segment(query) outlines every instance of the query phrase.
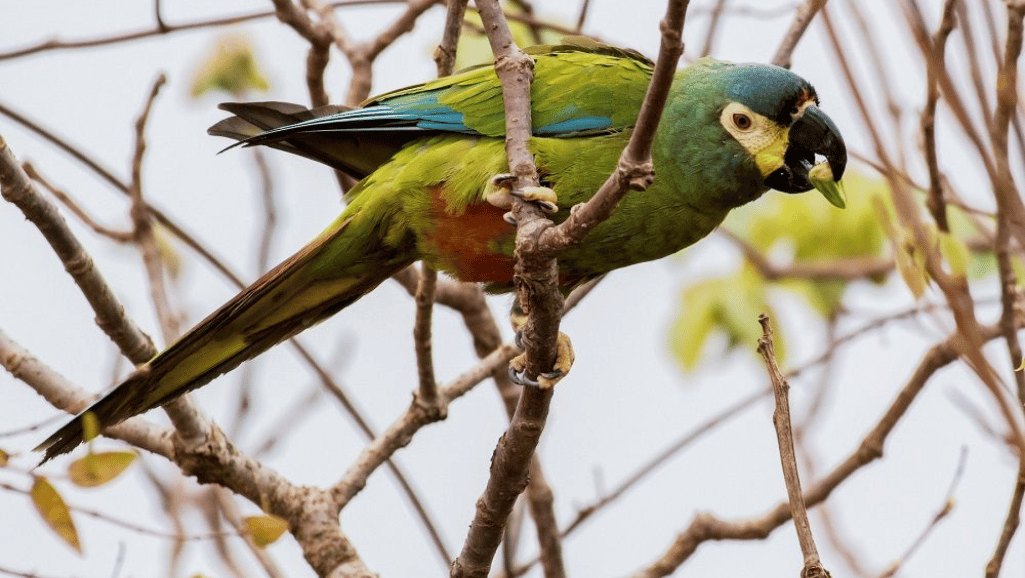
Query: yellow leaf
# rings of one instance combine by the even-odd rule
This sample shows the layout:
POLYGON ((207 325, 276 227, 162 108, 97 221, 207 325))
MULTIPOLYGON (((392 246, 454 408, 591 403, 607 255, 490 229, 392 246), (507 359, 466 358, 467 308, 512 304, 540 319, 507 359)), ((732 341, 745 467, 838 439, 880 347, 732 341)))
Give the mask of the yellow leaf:
POLYGON ((137 457, 137 453, 130 451, 115 451, 111 452, 91 453, 71 463, 68 469, 68 474, 72 482, 81 487, 96 487, 107 483, 116 478, 132 464, 137 457))
POLYGON ((928 282, 924 265, 924 259, 914 242, 913 238, 909 232, 897 224, 890 212, 879 199, 874 199, 877 211, 893 246, 895 264, 905 283, 916 299, 920 298, 924 293, 928 282))
POLYGON ((198 97, 212 90, 222 91, 238 96, 252 90, 266 91, 269 87, 269 83, 260 68, 251 46, 244 36, 237 34, 228 34, 220 38, 211 55, 196 74, 193 83, 191 92, 193 97, 198 97))
POLYGON ((98 419, 94 413, 88 411, 82 414, 83 441, 88 442, 96 438, 100 432, 100 427, 98 419))
POLYGON ((4 450, 0 449, 0 467, 6 467, 8 464, 10 455, 4 450))
POLYGON ((58 535, 62 539, 81 555, 82 550, 77 531, 66 504, 55 488, 43 477, 36 477, 31 490, 31 498, 38 512, 44 520, 58 535))
POLYGON ((964 242, 959 238, 950 233, 938 232, 940 254, 948 265, 950 272, 954 276, 964 278, 967 272, 970 256, 969 250, 964 242))
POLYGON ((258 516, 249 516, 244 519, 244 524, 248 533, 258 547, 263 548, 274 542, 288 529, 288 525, 287 521, 277 516, 271 515, 260 515, 258 516))

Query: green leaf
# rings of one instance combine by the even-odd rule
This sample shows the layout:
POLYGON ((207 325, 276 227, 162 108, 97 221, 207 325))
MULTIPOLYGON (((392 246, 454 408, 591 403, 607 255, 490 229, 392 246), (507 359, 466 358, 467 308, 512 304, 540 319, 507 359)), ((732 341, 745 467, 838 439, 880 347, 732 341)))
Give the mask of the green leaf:
MULTIPOLYGON (((725 354, 741 347, 753 352, 761 332, 757 319, 760 313, 771 312, 772 308, 766 300, 765 281, 751 267, 744 267, 734 274, 700 281, 685 288, 681 295, 679 312, 671 328, 670 347, 677 360, 685 371, 693 371, 700 363, 708 341, 713 334, 722 335, 726 340, 725 354)), ((783 343, 779 341, 776 349, 783 355, 783 343)))
POLYGON ((253 90, 266 91, 269 87, 269 82, 259 66, 248 39, 236 33, 222 36, 195 76, 191 91, 192 97, 197 98, 210 91, 222 91, 237 97, 253 90))
POLYGON ((670 346, 674 355, 685 371, 693 371, 697 366, 705 343, 716 324, 716 301, 721 293, 722 287, 719 279, 698 283, 686 288, 681 297, 681 306, 672 326, 670 336, 670 346))
POLYGON ((82 549, 78 534, 68 508, 62 497, 45 477, 36 477, 30 493, 34 505, 40 515, 50 528, 63 540, 81 555, 82 549))
POLYGON ((248 533, 258 547, 263 548, 279 539, 282 534, 288 529, 288 524, 286 520, 277 516, 272 515, 246 516, 243 521, 248 533))
POLYGON ((96 487, 110 482, 126 470, 137 458, 137 453, 130 451, 113 451, 109 452, 91 453, 71 463, 68 468, 68 474, 72 482, 81 487, 96 487))

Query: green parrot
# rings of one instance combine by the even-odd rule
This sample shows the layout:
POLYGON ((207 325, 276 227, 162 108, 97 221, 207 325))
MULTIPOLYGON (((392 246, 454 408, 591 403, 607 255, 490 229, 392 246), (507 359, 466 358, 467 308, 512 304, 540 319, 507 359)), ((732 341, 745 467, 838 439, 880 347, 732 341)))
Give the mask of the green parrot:
MULTIPOLYGON (((448 77, 374 97, 358 108, 326 107, 311 110, 285 103, 223 104, 234 116, 211 127, 210 134, 230 137, 245 145, 266 145, 316 160, 361 180, 346 194, 347 208, 315 239, 226 303, 88 408, 102 428, 161 405, 204 384, 343 309, 418 259, 463 281, 483 283, 489 291, 509 291, 513 286, 515 226, 506 214, 510 201, 496 176, 508 172, 501 86, 492 65, 481 65, 448 77)), ((611 217, 591 231, 581 245, 558 255, 560 286, 565 291, 608 271, 672 254, 708 235, 731 210, 755 199, 770 189, 796 194, 813 189, 809 174, 819 154, 825 158, 833 180, 839 182, 847 162, 846 148, 835 124, 819 109, 816 91, 808 82, 784 68, 758 64, 736 64, 704 58, 677 72, 651 152, 657 177, 647 190, 628 194, 611 217)), ((573 206, 588 200, 606 179, 631 135, 654 65, 637 52, 575 39, 562 45, 533 47, 532 133, 528 146, 534 155, 542 185, 555 193, 552 199, 536 199, 556 223, 565 220, 573 206)), ((46 460, 72 449, 83 441, 83 418, 80 414, 41 444, 46 460)))

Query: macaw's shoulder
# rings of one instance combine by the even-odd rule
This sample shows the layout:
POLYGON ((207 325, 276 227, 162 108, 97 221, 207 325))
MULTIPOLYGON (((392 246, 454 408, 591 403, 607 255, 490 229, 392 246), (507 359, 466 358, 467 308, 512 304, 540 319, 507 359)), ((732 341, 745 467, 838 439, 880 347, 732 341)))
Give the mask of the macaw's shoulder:
MULTIPOLYGON (((633 125, 651 75, 653 64, 637 52, 602 44, 584 38, 569 38, 562 44, 529 47, 526 51, 534 60, 534 79, 531 92, 533 133, 538 136, 569 137, 623 130, 633 125)), ((382 107, 399 114, 420 116, 419 128, 491 136, 504 136, 505 125, 501 85, 492 64, 481 64, 453 75, 380 95, 365 102, 361 108, 371 109, 382 107)))

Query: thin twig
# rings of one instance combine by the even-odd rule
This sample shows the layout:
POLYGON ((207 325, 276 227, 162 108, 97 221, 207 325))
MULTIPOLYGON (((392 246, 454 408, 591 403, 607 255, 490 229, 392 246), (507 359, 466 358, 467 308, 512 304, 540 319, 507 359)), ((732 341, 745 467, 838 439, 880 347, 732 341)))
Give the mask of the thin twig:
POLYGON ((213 487, 211 495, 216 502, 217 509, 234 529, 240 535, 250 552, 270 578, 285 578, 286 574, 282 571, 266 549, 257 545, 244 526, 239 509, 235 503, 232 494, 222 487, 213 487))
POLYGON ((57 208, 37 191, 5 142, 0 137, 0 193, 5 199, 18 207, 46 239, 73 279, 96 314, 97 324, 133 362, 142 363, 154 355, 156 350, 149 338, 129 319, 110 288, 96 269, 91 258, 70 230, 57 208))
POLYGON ((455 64, 457 47, 465 16, 468 0, 448 0, 448 6, 442 39, 434 53, 434 59, 436 63, 438 76, 440 77, 452 74, 455 64))
POLYGON ((879 578, 891 578, 897 574, 901 568, 927 539, 928 537, 953 510, 955 503, 954 495, 962 477, 965 469, 968 452, 967 447, 962 447, 957 467, 941 506, 927 526, 911 544, 902 556, 892 563, 884 572, 880 574, 879 578))
POLYGON ((131 202, 130 215, 132 220, 134 241, 142 256, 150 288, 151 298, 156 311, 165 344, 170 344, 180 336, 178 316, 171 312, 165 284, 162 260, 155 238, 150 214, 143 196, 142 163, 147 144, 144 134, 147 121, 155 99, 167 79, 162 73, 154 83, 143 110, 135 123, 135 148, 131 163, 131 178, 128 191, 131 202))
MULTIPOLYGON (((946 104, 954 115, 962 129, 963 133, 974 146, 989 176, 993 177, 995 169, 988 149, 978 128, 977 123, 973 122, 954 82, 945 68, 936 68, 938 82, 946 104)), ((924 58, 928 60, 932 57, 930 38, 920 11, 915 0, 902 0, 906 18, 914 38, 920 49, 924 58)))
MULTIPOLYGON (((974 303, 967 280, 963 275, 951 274, 946 271, 937 247, 932 241, 905 183, 896 175, 881 137, 854 75, 834 26, 828 8, 822 11, 822 18, 831 46, 874 144, 877 155, 885 168, 883 175, 889 183, 891 195, 899 219, 910 232, 914 240, 915 248, 922 255, 926 271, 943 293, 951 308, 960 336, 956 344, 968 365, 975 373, 996 402, 1022 453, 1025 454, 1025 434, 1019 418, 1006 398, 995 372, 982 352, 981 330, 975 314, 974 303)), ((915 20, 913 11, 909 11, 909 21, 915 20)), ((904 0, 913 6, 914 0, 904 0)), ((944 94, 950 99, 948 92, 944 88, 944 94)), ((945 76, 941 74, 941 86, 945 76)), ((988 173, 994 174, 990 166, 988 173)))
MULTIPOLYGON (((45 41, 31 46, 0 53, 0 60, 11 59, 46 51, 94 47, 133 41, 175 32, 201 28, 225 26, 275 16, 275 10, 264 10, 259 12, 199 21, 177 25, 166 25, 138 31, 121 33, 97 38, 65 41, 56 39, 45 41)), ((329 3, 332 8, 366 5, 404 3, 406 0, 342 0, 329 3)))
POLYGON ((805 279, 821 281, 851 281, 873 278, 888 274, 894 270, 895 264, 893 259, 870 256, 846 258, 836 258, 821 262, 794 262, 787 265, 778 265, 769 260, 766 256, 744 239, 724 227, 716 230, 731 241, 740 249, 744 256, 766 280, 773 281, 792 279, 805 279))
POLYGON ((955 0, 946 0, 944 6, 940 25, 931 40, 931 54, 925 58, 927 67, 927 94, 925 106, 921 115, 921 129, 923 137, 923 150, 929 174, 929 189, 926 203, 939 229, 949 233, 949 225, 947 220, 946 203, 943 197, 942 178, 939 167, 935 134, 935 110, 940 95, 939 80, 939 71, 946 67, 945 51, 946 41, 955 25, 954 12, 955 0))
MULTIPOLYGON (((1025 235, 1017 235, 1025 225, 1022 221, 1022 201, 1012 175, 1009 158, 1008 135, 1011 118, 1015 113, 1019 100, 1017 91, 1018 73, 1018 60, 1022 50, 1025 2, 1007 2, 1008 27, 1005 51, 999 66, 996 82, 997 91, 991 133, 996 174, 993 183, 998 212, 995 246, 1000 280, 1002 309, 999 323, 1006 345, 1012 369, 1022 364, 1022 349, 1017 330, 1017 322, 1021 314, 1022 297, 1012 262, 1010 249, 1012 238, 1017 237, 1020 244, 1025 248, 1025 235)), ((998 577, 1007 550, 1020 524, 1022 503, 1025 498, 1025 447, 1018 452, 1019 467, 1009 508, 994 552, 986 566, 986 578, 998 577)), ((1018 401, 1018 414, 1025 418, 1025 372, 1015 369, 1013 373, 1018 401)))
POLYGON ((717 32, 720 28, 721 18, 726 8, 727 0, 717 0, 710 12, 710 16, 708 25, 705 36, 704 44, 699 53, 700 56, 709 56, 712 52, 717 32))
POLYGON ((45 188, 73 214, 84 224, 100 236, 106 237, 118 243, 127 243, 132 241, 133 237, 132 232, 115 230, 100 224, 94 219, 66 193, 48 180, 29 162, 24 162, 23 168, 27 175, 45 188))
MULTIPOLYGON (((931 348, 924 356, 912 376, 873 428, 862 440, 851 454, 804 493, 803 500, 807 506, 813 506, 826 500, 836 488, 858 470, 882 456, 884 443, 929 380, 938 370, 959 359, 958 335, 954 334, 931 348)), ((785 501, 759 517, 733 522, 722 520, 706 513, 699 513, 660 558, 635 574, 631 578, 661 578, 671 574, 690 558, 702 543, 713 540, 761 540, 790 519, 790 505, 785 501)), ((982 327, 982 338, 987 341, 1000 336, 999 327, 982 327)))
POLYGON ((790 68, 791 64, 792 54, 797 44, 803 36, 813 18, 826 4, 827 0, 806 0, 797 9, 792 23, 771 61, 772 64, 786 68, 790 68))
POLYGON ((590 4, 591 0, 584 0, 581 6, 576 23, 575 27, 575 31, 578 35, 582 30, 586 21, 589 12, 590 4))
MULTIPOLYGON (((179 539, 187 541, 202 541, 209 540, 219 537, 239 537, 239 532, 224 532, 197 534, 182 536, 176 534, 154 529, 114 517, 104 512, 71 504, 67 507, 72 511, 82 515, 91 517, 136 533, 163 539, 179 539)), ((0 482, 0 489, 12 492, 29 495, 29 491, 4 482, 0 482)))
MULTIPOLYGON (((71 413, 76 413, 85 409, 95 398, 93 394, 76 386, 37 358, 10 337, 0 330, 0 365, 14 377, 27 385, 55 407, 71 413)), ((104 430, 105 436, 123 440, 135 446, 170 459, 173 453, 170 441, 171 431, 167 428, 155 425, 141 417, 136 416, 104 430)))
POLYGON ((764 332, 758 342, 758 351, 763 358, 771 381, 775 400, 775 409, 773 415, 773 423, 776 430, 784 478, 791 512, 803 557, 804 564, 801 573, 802 578, 820 577, 829 578, 830 574, 822 565, 813 537, 801 488, 800 477, 796 461, 789 405, 789 385, 778 367, 775 356, 769 319, 764 313, 758 318, 764 332))

